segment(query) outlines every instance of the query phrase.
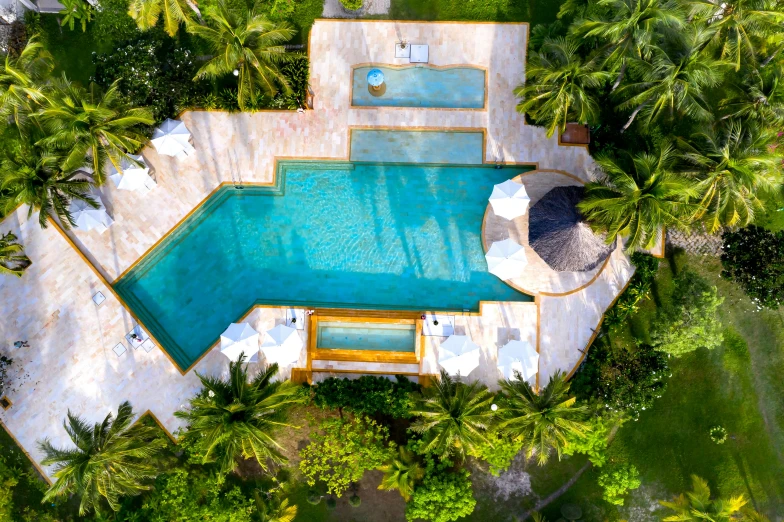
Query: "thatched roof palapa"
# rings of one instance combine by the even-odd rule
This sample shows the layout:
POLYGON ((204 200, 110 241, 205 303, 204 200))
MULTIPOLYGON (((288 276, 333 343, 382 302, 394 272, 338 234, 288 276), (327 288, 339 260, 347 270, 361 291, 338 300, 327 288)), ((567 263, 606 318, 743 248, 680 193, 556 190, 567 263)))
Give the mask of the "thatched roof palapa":
POLYGON ((577 186, 565 186, 552 189, 529 209, 529 246, 555 271, 587 271, 596 268, 612 251, 615 246, 606 244, 605 238, 595 234, 576 206, 583 197, 584 188, 577 186))

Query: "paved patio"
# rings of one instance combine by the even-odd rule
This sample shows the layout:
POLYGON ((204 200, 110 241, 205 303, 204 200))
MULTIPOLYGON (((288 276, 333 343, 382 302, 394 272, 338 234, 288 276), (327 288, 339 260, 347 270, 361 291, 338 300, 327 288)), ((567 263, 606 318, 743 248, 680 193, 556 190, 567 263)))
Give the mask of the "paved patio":
MULTIPOLYGON (((111 350, 133 326, 133 320, 108 286, 223 182, 272 182, 276 158, 347 159, 349 132, 352 127, 467 128, 486 130, 486 162, 533 163, 539 168, 562 171, 587 181, 592 163, 584 146, 560 146, 556 137, 546 139, 544 129, 528 126, 514 109, 516 102, 511 90, 523 80, 528 26, 524 24, 431 23, 321 20, 314 25, 310 36, 311 81, 315 96, 314 110, 303 113, 274 111, 255 113, 188 112, 181 117, 192 133, 196 154, 182 160, 160 156, 149 146, 142 154, 155 172, 159 185, 146 196, 117 190, 110 181, 101 190, 104 201, 115 222, 105 233, 77 231, 68 233, 78 252, 54 226, 42 231, 23 207, 3 221, 0 231, 12 230, 19 236, 33 264, 22 279, 0 278, 0 299, 4 320, 0 325, 5 352, 15 358, 21 371, 8 395, 14 406, 0 413, 0 419, 37 462, 41 457, 35 442, 48 435, 58 445, 68 440, 61 425, 68 409, 95 422, 127 398, 140 413, 150 409, 170 432, 180 426, 173 414, 199 387, 194 371, 182 376, 161 350, 129 349, 119 357, 111 350), (395 40, 429 45, 431 65, 469 64, 489 69, 488 110, 469 111, 434 109, 350 109, 349 104, 350 66, 361 63, 402 63, 393 58, 395 40), (107 298, 99 307, 90 298, 100 290, 107 298), (31 348, 13 349, 16 340, 27 340, 31 348)), ((552 296, 537 288, 536 303, 485 303, 482 316, 459 316, 455 323, 484 348, 481 366, 471 375, 493 385, 499 376, 495 368, 496 348, 510 339, 528 340, 540 349, 540 384, 559 368, 570 373, 578 363, 605 310, 628 281, 633 269, 619 249, 590 284, 565 296, 552 296)), ((270 328, 286 316, 283 308, 257 308, 246 319, 260 331, 270 328)), ((212 350, 194 368, 201 373, 220 373, 227 368, 226 358, 212 350)), ((427 338, 423 372, 435 372, 439 338, 427 338)))

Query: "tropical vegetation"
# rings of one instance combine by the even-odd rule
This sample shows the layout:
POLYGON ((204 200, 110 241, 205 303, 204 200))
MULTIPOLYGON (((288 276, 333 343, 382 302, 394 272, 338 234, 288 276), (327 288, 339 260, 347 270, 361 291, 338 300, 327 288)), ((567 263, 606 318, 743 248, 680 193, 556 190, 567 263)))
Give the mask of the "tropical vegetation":
POLYGON ((535 457, 540 466, 546 464, 553 450, 561 458, 570 436, 582 434, 587 428, 585 421, 587 411, 584 406, 576 404, 576 398, 569 396, 569 384, 562 373, 557 372, 551 376, 547 385, 537 392, 530 384, 519 376, 513 380, 500 381, 503 396, 499 409, 499 428, 515 439, 522 441, 528 457, 535 457))
POLYGON ((202 463, 214 462, 226 473, 236 467, 238 459, 254 459, 262 469, 267 470, 270 463, 281 463, 286 459, 280 452, 280 444, 276 439, 275 432, 288 425, 286 410, 297 402, 296 387, 289 381, 282 382, 274 380, 278 372, 278 366, 274 364, 262 369, 251 378, 244 357, 240 356, 238 361, 230 363, 227 379, 196 373, 203 387, 199 395, 192 398, 187 409, 178 411, 174 414, 187 423, 187 436, 192 438, 195 451, 201 458, 202 463))
POLYGON ((75 448, 57 448, 47 438, 40 442, 40 449, 44 455, 42 465, 53 466, 53 476, 55 481, 43 497, 44 502, 73 494, 80 496, 79 507, 80 516, 94 510, 100 510, 104 503, 114 511, 118 511, 122 496, 134 496, 152 488, 152 480, 158 475, 154 459, 164 446, 151 428, 140 424, 134 425, 135 415, 129 402, 123 402, 119 407, 116 417, 109 413, 102 422, 91 425, 69 411, 63 426, 75 448))
POLYGON ((0 274, 21 277, 26 269, 31 263, 30 259, 23 253, 23 246, 17 242, 17 236, 11 232, 7 232, 6 234, 0 237, 0 274))
POLYGON ((469 454, 476 451, 479 445, 487 442, 486 432, 492 421, 491 405, 495 397, 478 381, 464 383, 452 377, 442 370, 439 380, 425 390, 411 412, 417 418, 410 429, 422 435, 421 453, 432 453, 442 458, 452 456, 459 460, 463 459, 469 454))

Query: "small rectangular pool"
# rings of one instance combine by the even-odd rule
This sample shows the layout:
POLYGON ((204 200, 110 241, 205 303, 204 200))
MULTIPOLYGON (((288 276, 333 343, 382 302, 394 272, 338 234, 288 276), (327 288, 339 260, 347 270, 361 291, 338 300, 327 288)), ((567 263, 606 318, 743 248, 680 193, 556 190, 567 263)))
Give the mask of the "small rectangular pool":
POLYGON ((338 321, 324 321, 318 323, 317 332, 317 349, 335 349, 381 351, 414 352, 416 344, 416 327, 414 323, 408 324, 361 323, 338 321))
POLYGON ((410 107, 433 108, 481 109, 486 107, 486 70, 464 66, 441 68, 420 65, 407 67, 373 66, 363 66, 353 69, 351 105, 357 107, 410 107), (380 90, 373 90, 368 87, 367 74, 371 69, 379 69, 384 73, 385 81, 380 90))
POLYGON ((377 162, 393 164, 398 163, 472 165, 483 165, 484 135, 481 131, 441 131, 419 130, 352 129, 350 137, 350 160, 357 162, 377 162))

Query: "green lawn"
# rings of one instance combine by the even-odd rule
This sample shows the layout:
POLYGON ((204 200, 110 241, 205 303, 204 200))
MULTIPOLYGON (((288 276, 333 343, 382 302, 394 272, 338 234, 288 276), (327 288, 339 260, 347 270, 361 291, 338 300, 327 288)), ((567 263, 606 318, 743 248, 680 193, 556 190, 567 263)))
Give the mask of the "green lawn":
POLYGON ((454 20, 459 21, 463 20, 507 22, 528 22, 532 24, 547 23, 554 21, 563 0, 406 0, 392 0, 389 19, 398 20, 454 20))
POLYGON ((64 72, 70 80, 82 82, 85 86, 95 71, 95 67, 92 61, 92 52, 100 53, 107 51, 107 45, 98 41, 94 38, 89 24, 86 32, 82 32, 78 26, 72 31, 67 27, 60 27, 58 20, 61 15, 53 14, 42 14, 41 19, 41 27, 45 35, 45 42, 47 48, 53 56, 55 64, 55 75, 59 76, 64 72))
POLYGON ((726 326, 724 345, 713 351, 699 350, 680 359, 671 359, 672 377, 662 398, 636 422, 629 422, 620 429, 610 448, 613 459, 626 459, 640 470, 643 486, 625 508, 618 509, 600 500, 601 492, 596 485, 596 471, 586 473, 574 487, 545 512, 554 519, 559 504, 571 502, 596 511, 595 516, 612 520, 631 518, 631 509, 647 509, 653 501, 688 490, 691 474, 695 473, 707 479, 714 490, 724 495, 744 494, 754 505, 772 515, 784 511, 784 386, 784 313, 768 311, 757 312, 740 290, 730 283, 719 278, 720 264, 716 258, 688 257, 681 254, 662 263, 653 297, 629 323, 629 331, 620 333, 622 337, 647 338, 647 326, 655 313, 655 303, 666 303, 672 288, 673 271, 688 266, 718 286, 725 301, 720 310, 722 323, 726 326), (724 445, 717 445, 710 440, 708 430, 715 425, 723 425, 730 434, 724 445))

